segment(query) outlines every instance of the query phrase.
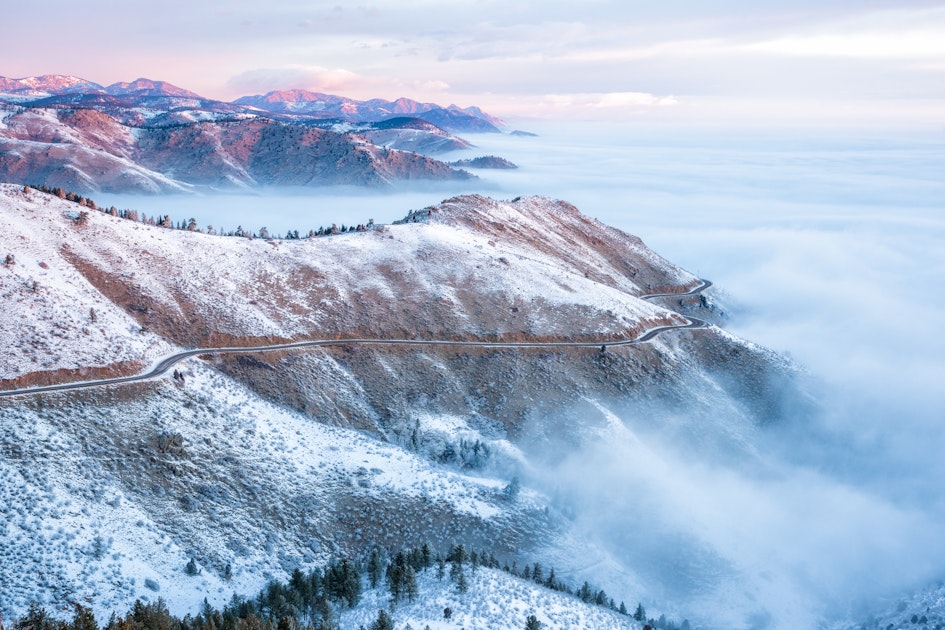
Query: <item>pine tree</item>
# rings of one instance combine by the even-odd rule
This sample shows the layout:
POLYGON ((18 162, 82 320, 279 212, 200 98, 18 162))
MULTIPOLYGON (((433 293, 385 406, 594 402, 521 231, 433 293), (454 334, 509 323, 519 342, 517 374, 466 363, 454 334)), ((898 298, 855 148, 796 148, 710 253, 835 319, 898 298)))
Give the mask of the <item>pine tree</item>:
POLYGON ((463 573, 462 564, 455 561, 451 561, 450 576, 451 581, 456 582, 463 573))
POLYGON ((461 565, 467 561, 468 557, 467 553, 463 544, 459 544, 451 551, 450 555, 447 559, 452 561, 461 565))
POLYGON ((404 577, 404 586, 409 601, 413 602, 416 598, 418 596, 419 590, 416 573, 412 566, 405 566, 404 577))
POLYGON ((646 612, 644 608, 641 603, 639 603, 633 616, 636 621, 644 621, 646 618, 646 612))
POLYGON ((502 497, 509 501, 515 501, 519 495, 521 486, 518 476, 514 476, 502 491, 502 497))
POLYGON ((422 562, 423 569, 428 569, 431 565, 431 552, 428 543, 424 542, 421 548, 421 552, 422 562))
POLYGON ((370 630, 394 630, 394 622, 388 613, 381 608, 378 612, 378 618, 370 625, 370 630))
POLYGON ((468 583, 464 572, 460 566, 459 576, 458 576, 456 588, 458 593, 463 594, 468 591, 468 583))
POLYGON ((45 630, 49 624, 49 619, 48 612, 37 601, 31 601, 29 604, 26 617, 20 621, 20 628, 31 628, 34 630, 45 630))
POLYGON ((543 582, 543 571, 542 566, 537 561, 534 565, 532 572, 532 579, 539 584, 543 582))
POLYGON ((585 602, 590 602, 593 596, 591 590, 589 583, 585 581, 582 586, 578 593, 578 597, 585 602))
POLYGON ((539 621, 535 615, 529 615, 526 620, 525 630, 541 630, 543 624, 539 621))
POLYGON ((369 560, 367 570, 371 588, 376 588, 378 585, 382 576, 383 566, 380 553, 376 547, 372 551, 369 560))

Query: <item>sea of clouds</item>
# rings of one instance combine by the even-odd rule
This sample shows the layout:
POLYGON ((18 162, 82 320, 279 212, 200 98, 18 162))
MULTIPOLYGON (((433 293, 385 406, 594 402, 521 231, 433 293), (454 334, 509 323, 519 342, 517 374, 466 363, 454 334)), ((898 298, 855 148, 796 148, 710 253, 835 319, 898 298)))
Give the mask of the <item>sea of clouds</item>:
POLYGON ((477 171, 481 181, 374 193, 348 190, 268 191, 255 195, 96 199, 226 229, 268 227, 270 232, 395 219, 454 194, 476 191, 502 198, 538 194, 566 199, 593 217, 637 235, 666 258, 714 282, 716 295, 730 312, 729 331, 788 356, 807 373, 807 393, 817 401, 805 417, 776 418, 754 439, 758 466, 732 466, 722 454, 682 447, 650 424, 644 431, 625 418, 626 429, 582 450, 548 472, 549 482, 579 505, 578 524, 619 563, 644 566, 651 598, 675 598, 678 615, 725 627, 812 627, 825 619, 856 618, 864 610, 945 577, 945 485, 945 177, 945 145, 938 136, 913 130, 792 129, 784 131, 632 125, 533 125, 539 137, 473 136, 477 148, 447 159, 497 153, 520 165, 516 171, 477 171), (601 481, 588 488, 588 473, 601 481))

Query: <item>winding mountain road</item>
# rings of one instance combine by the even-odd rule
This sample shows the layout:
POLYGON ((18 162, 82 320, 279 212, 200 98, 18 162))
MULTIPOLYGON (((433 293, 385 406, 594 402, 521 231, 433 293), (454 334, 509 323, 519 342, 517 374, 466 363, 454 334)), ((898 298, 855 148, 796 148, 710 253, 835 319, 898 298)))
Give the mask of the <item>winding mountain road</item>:
MULTIPOLYGON (((688 324, 660 326, 649 330, 642 335, 633 339, 614 341, 505 342, 397 339, 336 339, 312 340, 252 347, 224 347, 196 348, 176 353, 162 359, 149 370, 141 374, 126 376, 0 391, 0 398, 71 390, 148 380, 163 375, 176 364, 191 357, 204 354, 208 355, 253 353, 325 346, 358 345, 392 345, 493 348, 605 348, 640 344, 651 340, 662 333, 674 330, 705 328, 710 325, 701 319, 687 317, 688 324)), ((661 293, 640 295, 640 299, 653 299, 667 297, 679 297, 698 294, 712 285, 710 281, 702 279, 701 285, 683 293, 661 293)))

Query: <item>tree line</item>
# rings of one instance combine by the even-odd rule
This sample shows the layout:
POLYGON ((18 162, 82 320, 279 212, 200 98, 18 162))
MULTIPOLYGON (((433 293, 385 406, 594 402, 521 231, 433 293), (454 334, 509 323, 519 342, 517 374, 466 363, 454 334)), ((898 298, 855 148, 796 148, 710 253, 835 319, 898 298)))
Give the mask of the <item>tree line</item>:
MULTIPOLYGON (((56 196, 90 210, 97 210, 109 215, 152 226, 179 230, 200 232, 213 235, 269 240, 298 240, 333 235, 350 232, 362 232, 375 228, 374 220, 370 219, 365 223, 350 226, 333 224, 328 227, 323 226, 303 232, 296 230, 288 230, 285 235, 273 234, 265 227, 261 227, 258 231, 246 230, 240 225, 234 230, 217 229, 211 226, 201 229, 194 218, 183 221, 173 221, 169 215, 148 215, 133 209, 118 209, 113 205, 107 208, 100 206, 90 198, 59 187, 51 187, 41 184, 24 184, 24 193, 31 189, 56 196)), ((82 210, 75 221, 83 224, 87 215, 82 210)))
MULTIPOLYGON (((420 595, 417 579, 422 572, 435 571, 437 580, 449 579, 458 594, 468 592, 470 576, 481 568, 498 569, 546 588, 574 596, 589 604, 601 606, 661 630, 689 630, 689 621, 677 625, 663 617, 649 620, 641 603, 631 616, 623 601, 618 605, 601 589, 595 589, 586 581, 577 590, 558 578, 553 567, 546 571, 538 561, 518 569, 516 562, 501 564, 493 552, 469 550, 462 544, 454 545, 444 554, 434 552, 429 544, 392 553, 376 546, 362 559, 339 558, 309 572, 295 569, 287 581, 272 580, 254 597, 235 596, 219 610, 205 601, 199 612, 179 617, 171 614, 162 598, 152 602, 137 601, 125 615, 114 614, 101 626, 89 606, 75 601, 72 620, 57 618, 36 602, 30 604, 25 616, 14 620, 7 630, 338 630, 338 612, 358 606, 365 585, 372 589, 383 587, 389 592, 391 611, 402 601, 415 601, 420 595)), ((393 630, 392 617, 382 609, 377 618, 366 630, 393 630)), ((526 627, 541 628, 540 622, 532 616, 526 622, 526 627)), ((442 613, 449 620, 453 611, 447 607, 442 613)))

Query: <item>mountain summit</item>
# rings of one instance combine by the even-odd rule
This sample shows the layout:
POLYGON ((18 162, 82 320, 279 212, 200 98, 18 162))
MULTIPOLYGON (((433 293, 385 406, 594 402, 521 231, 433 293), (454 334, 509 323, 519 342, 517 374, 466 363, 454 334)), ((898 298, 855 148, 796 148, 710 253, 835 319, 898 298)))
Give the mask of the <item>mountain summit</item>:
POLYGON ((103 89, 101 85, 73 76, 51 74, 34 77, 29 77, 17 79, 4 77, 0 77, 0 102, 4 96, 19 101, 45 97, 53 95, 99 91, 103 89))
POLYGON ((197 94, 163 81, 154 81, 144 78, 139 78, 132 82, 119 82, 110 85, 103 89, 106 93, 117 96, 137 95, 144 96, 171 96, 207 100, 197 94))

